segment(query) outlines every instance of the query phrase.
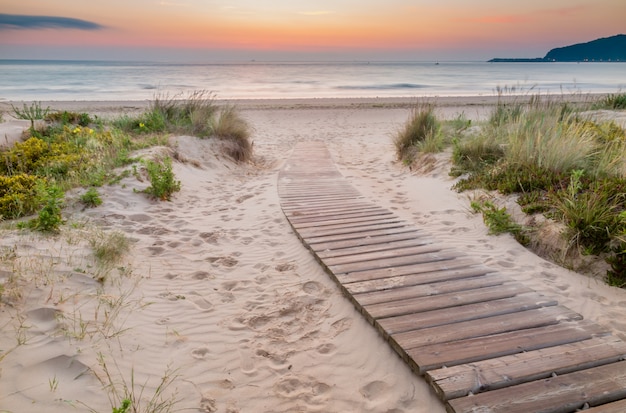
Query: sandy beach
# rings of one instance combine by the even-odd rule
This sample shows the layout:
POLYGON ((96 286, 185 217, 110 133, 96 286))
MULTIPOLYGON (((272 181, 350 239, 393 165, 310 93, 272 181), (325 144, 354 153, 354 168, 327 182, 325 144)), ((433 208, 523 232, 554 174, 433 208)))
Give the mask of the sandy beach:
MULTIPOLYGON (((416 98, 378 99, 249 100, 233 102, 253 129, 254 161, 240 166, 221 155, 212 141, 186 136, 172 136, 169 145, 178 155, 174 170, 183 187, 170 202, 153 201, 138 192, 149 184, 131 175, 116 185, 99 188, 104 202, 100 207, 84 210, 70 200, 62 233, 54 237, 8 229, 0 229, 0 280, 17 273, 29 281, 11 305, 0 302, 0 412, 108 412, 116 399, 109 390, 131 385, 149 401, 165 376, 164 400, 177 400, 172 411, 236 413, 261 412, 337 412, 438 413, 446 410, 421 377, 416 376, 347 300, 293 232, 281 210, 277 190, 277 176, 295 143, 303 141, 324 141, 342 174, 364 195, 431 234, 434 239, 547 296, 626 339, 626 291, 606 285, 601 279, 575 273, 538 257, 507 235, 489 236, 480 216, 470 213, 468 193, 454 193, 445 158, 427 172, 411 171, 396 160, 392 136, 405 123, 416 98), (132 241, 131 250, 113 269, 97 268, 89 241, 119 231, 132 241), (104 286, 93 279, 99 271, 107 271, 104 286)), ((497 97, 434 98, 439 117, 451 119, 461 115, 473 120, 485 119, 497 97)), ((144 111, 150 102, 74 102, 41 102, 53 109, 85 112, 107 118, 144 111)), ((1 141, 14 141, 27 123, 10 121, 0 131, 1 141)), ((602 113, 626 126, 626 113, 602 113)), ((0 103, 7 122, 10 105, 0 103)), ((573 100, 587 101, 590 96, 569 96, 573 100)))

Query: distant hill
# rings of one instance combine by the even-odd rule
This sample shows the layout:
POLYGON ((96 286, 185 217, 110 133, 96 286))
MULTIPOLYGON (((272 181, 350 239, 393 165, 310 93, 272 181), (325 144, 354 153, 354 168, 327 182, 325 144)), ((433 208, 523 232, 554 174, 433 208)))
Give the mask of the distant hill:
POLYGON ((626 37, 625 33, 610 37, 597 39, 589 42, 551 49, 543 58, 495 58, 488 61, 490 62, 585 62, 589 61, 596 62, 626 62, 626 37))

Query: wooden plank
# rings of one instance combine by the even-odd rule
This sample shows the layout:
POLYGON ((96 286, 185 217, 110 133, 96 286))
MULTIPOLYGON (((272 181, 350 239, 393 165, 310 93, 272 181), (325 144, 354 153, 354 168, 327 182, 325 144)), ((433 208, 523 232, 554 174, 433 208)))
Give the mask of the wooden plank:
POLYGON ((466 397, 455 399, 448 401, 450 411, 458 413, 474 413, 478 412, 501 413, 559 413, 572 412, 583 407, 587 403, 592 406, 608 403, 626 398, 626 362, 614 363, 519 385, 466 397))
POLYGON ((411 360, 410 362, 420 374, 430 370, 453 366, 528 351, 580 341, 587 340, 594 336, 608 333, 595 324, 583 320, 574 322, 566 322, 553 325, 509 332, 420 347, 405 351, 411 360))
POLYGON ((426 328, 413 330, 392 335, 390 339, 393 345, 407 350, 419 347, 454 341, 537 327, 556 324, 562 321, 580 320, 583 316, 562 306, 550 306, 483 318, 426 328))
POLYGON ((332 218, 337 219, 365 217, 381 215, 389 215, 391 212, 382 208, 377 208, 363 209, 361 208, 356 210, 336 210, 329 212, 306 214, 301 213, 298 215, 288 217, 290 222, 295 225, 296 224, 311 223, 322 222, 332 218))
POLYGON ((362 281, 354 281, 354 276, 363 273, 355 273, 338 276, 342 280, 353 280, 343 284, 347 291, 353 294, 366 293, 372 291, 381 291, 393 288, 409 287, 415 285, 434 285, 441 282, 453 282, 457 280, 461 282, 466 282, 475 277, 479 277, 493 273, 491 269, 482 265, 473 265, 474 261, 468 258, 457 258, 448 261, 425 264, 419 267, 439 265, 445 264, 446 268, 442 269, 435 268, 424 272, 419 273, 372 279, 366 279, 362 281), (458 264, 458 268, 449 268, 452 263, 458 264))
POLYGON ((410 268, 407 274, 403 274, 402 267, 364 272, 338 275, 348 291, 352 294, 383 290, 408 286, 428 284, 456 280, 467 279, 492 273, 492 269, 482 265, 476 265, 474 260, 463 257, 445 261, 406 266, 410 268))
POLYGON ((466 279, 438 282, 400 287, 393 286, 385 289, 353 294, 355 299, 363 306, 395 301, 405 299, 434 296, 442 294, 458 292, 480 288, 501 285, 509 281, 506 277, 498 274, 489 274, 485 275, 466 279))
POLYGON ((445 248, 439 244, 427 244, 407 246, 403 247, 399 246, 395 248, 388 248, 380 250, 369 251, 364 247, 360 252, 358 248, 353 254, 334 257, 328 257, 324 259, 324 263, 329 266, 335 266, 354 263, 360 263, 375 260, 381 260, 399 257, 413 256, 417 255, 437 252, 441 251, 445 248))
POLYGON ((536 308, 558 305, 555 300, 547 298, 535 293, 531 293, 510 298, 485 302, 414 314, 377 320, 376 322, 384 336, 387 337, 402 332, 441 325, 447 325, 470 320, 479 319, 518 312, 536 308))
POLYGON ((448 400, 469 395, 511 386, 550 377, 553 373, 560 375, 619 361, 626 357, 626 343, 612 336, 592 338, 588 340, 547 348, 451 367, 433 370, 426 373, 427 380, 431 383, 440 397, 444 400, 448 400))
POLYGON ((300 209, 313 210, 320 210, 341 207, 339 206, 346 207, 371 206, 372 204, 361 197, 350 197, 343 200, 332 200, 310 201, 294 201, 281 203, 281 208, 288 211, 300 209))
POLYGON ((326 220, 308 221, 291 221, 292 226, 298 230, 310 228, 324 228, 338 226, 345 226, 352 223, 366 223, 376 221, 382 219, 394 219, 399 220, 399 218, 395 217, 391 212, 387 211, 386 212, 354 217, 350 216, 340 216, 342 217, 333 216, 327 217, 326 220))
POLYGON ((610 403, 604 404, 584 410, 584 413, 622 413, 626 412, 626 400, 621 400, 610 403))
POLYGON ((333 236, 344 234, 357 234, 368 231, 386 229, 399 228, 409 226, 406 222, 394 217, 395 218, 384 218, 374 219, 368 222, 341 225, 342 224, 320 228, 313 228, 299 229, 298 231, 301 237, 305 239, 318 237, 333 236))
MULTIPOLYGON (((506 284, 457 292, 443 294, 427 297, 418 297, 399 300, 391 302, 386 302, 368 305, 362 305, 366 315, 372 319, 376 319, 393 317, 453 307, 457 307, 475 303, 483 302, 512 297, 533 291, 517 283, 506 284)), ((359 296, 354 296, 357 301, 359 296)))
POLYGON ((405 266, 422 263, 451 260, 460 256, 462 253, 452 250, 440 250, 442 251, 418 254, 414 255, 383 259, 375 261, 367 261, 327 266, 335 275, 346 273, 350 273, 362 271, 375 270, 400 266, 405 266))
POLYGON ((360 237, 344 240, 331 241, 323 243, 315 243, 315 249, 321 259, 327 256, 340 256, 344 250, 349 250, 349 248, 353 248, 371 245, 385 245, 388 243, 407 240, 415 240, 419 242, 432 243, 432 239, 422 231, 413 228, 407 232, 395 233, 387 235, 360 237))
POLYGON ((415 232, 415 227, 408 225, 402 226, 392 226, 388 228, 379 229, 363 230, 359 232, 354 232, 335 234, 324 236, 309 236, 305 238, 307 244, 314 246, 316 244, 337 241, 341 240, 360 239, 379 236, 396 234, 410 232, 415 232))
POLYGON ((348 213, 352 213, 361 211, 366 212, 364 211, 380 210, 381 208, 368 202, 362 201, 355 204, 345 204, 334 206, 327 206, 316 208, 309 207, 305 205, 298 207, 288 209, 282 208, 286 216, 290 219, 295 218, 293 219, 303 218, 309 216, 323 216, 335 213, 339 214, 344 212, 348 213))

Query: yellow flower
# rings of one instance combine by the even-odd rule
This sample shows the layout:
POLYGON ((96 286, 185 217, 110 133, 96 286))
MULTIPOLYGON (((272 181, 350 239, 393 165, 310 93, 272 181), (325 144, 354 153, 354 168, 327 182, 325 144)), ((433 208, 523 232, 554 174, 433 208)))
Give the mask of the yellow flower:
POLYGON ((141 128, 145 128, 145 124, 144 123, 140 123, 139 126, 141 128))
POLYGON ((81 132, 81 128, 77 126, 75 129, 73 129, 72 133, 77 134, 81 132))

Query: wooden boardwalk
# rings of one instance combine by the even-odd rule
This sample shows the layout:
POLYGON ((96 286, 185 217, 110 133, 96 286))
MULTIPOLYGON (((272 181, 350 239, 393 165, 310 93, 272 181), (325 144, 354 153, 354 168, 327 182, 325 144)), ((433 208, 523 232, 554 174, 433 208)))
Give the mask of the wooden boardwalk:
POLYGON ((574 412, 580 409, 590 413, 626 413, 626 343, 557 302, 501 275, 454 250, 438 244, 430 235, 362 196, 339 174, 324 143, 310 142, 299 144, 279 175, 279 193, 282 208, 295 231, 346 295, 416 373, 423 376, 446 405, 447 411, 458 413, 493 413, 574 412))

